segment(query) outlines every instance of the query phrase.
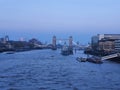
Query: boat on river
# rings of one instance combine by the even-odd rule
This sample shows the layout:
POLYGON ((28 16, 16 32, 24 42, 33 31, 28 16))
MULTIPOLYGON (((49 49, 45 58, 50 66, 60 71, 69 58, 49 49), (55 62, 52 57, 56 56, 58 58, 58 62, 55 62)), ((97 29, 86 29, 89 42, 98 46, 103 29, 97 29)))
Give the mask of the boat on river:
POLYGON ((87 58, 87 61, 90 62, 98 64, 102 64, 103 63, 100 57, 94 56, 87 58))
POLYGON ((73 54, 73 49, 68 47, 69 46, 63 46, 61 50, 61 54, 64 55, 69 55, 73 54))
POLYGON ((86 62, 87 60, 87 58, 79 57, 78 57, 75 59, 81 62, 86 62))
POLYGON ((78 60, 80 62, 86 62, 86 61, 98 64, 102 64, 103 63, 100 57, 94 56, 86 58, 82 57, 77 57, 76 60, 78 60))

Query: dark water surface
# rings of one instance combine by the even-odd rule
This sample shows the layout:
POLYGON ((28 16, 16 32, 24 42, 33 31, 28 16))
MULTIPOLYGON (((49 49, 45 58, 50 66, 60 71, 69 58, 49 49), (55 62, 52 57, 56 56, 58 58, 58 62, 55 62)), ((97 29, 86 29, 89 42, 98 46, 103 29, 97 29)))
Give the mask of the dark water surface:
POLYGON ((77 54, 69 56, 64 56, 60 55, 60 51, 59 50, 55 51, 49 50, 35 50, 37 51, 33 51, 21 52, 13 54, 9 54, 1 53, 0 56, 0 90, 120 90, 120 64, 108 61, 107 61, 102 64, 95 64, 87 62, 78 62, 76 59, 77 56, 83 56, 82 52, 77 52, 77 54))

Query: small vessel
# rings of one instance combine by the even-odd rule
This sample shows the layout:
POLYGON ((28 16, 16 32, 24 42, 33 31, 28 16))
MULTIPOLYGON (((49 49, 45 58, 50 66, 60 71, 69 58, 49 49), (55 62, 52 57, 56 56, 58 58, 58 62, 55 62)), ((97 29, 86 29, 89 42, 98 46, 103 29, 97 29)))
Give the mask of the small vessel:
POLYGON ((75 59, 81 62, 86 62, 87 60, 87 58, 79 57, 78 57, 75 59))

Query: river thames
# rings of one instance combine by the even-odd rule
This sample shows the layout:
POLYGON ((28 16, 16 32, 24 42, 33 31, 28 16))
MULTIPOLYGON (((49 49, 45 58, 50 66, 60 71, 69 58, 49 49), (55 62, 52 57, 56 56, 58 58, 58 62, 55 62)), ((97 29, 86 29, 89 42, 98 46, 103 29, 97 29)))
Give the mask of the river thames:
POLYGON ((67 56, 63 56, 60 54, 60 50, 53 51, 51 50, 32 50, 34 51, 19 52, 13 53, 15 54, 10 54, 0 53, 0 90, 120 90, 120 64, 118 63, 113 62, 109 61, 106 61, 102 64, 96 64, 88 62, 78 62, 76 59, 77 56, 85 56, 82 51, 77 51, 77 53, 73 55, 67 56))

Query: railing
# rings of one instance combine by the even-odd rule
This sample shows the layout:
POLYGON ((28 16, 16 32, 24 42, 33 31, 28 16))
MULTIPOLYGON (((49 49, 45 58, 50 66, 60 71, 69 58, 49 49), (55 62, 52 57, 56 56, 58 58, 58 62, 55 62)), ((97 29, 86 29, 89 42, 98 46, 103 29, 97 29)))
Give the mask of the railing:
POLYGON ((105 60, 113 58, 118 57, 120 56, 120 53, 115 53, 117 54, 106 55, 108 56, 101 57, 101 60, 105 60))

